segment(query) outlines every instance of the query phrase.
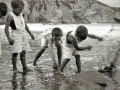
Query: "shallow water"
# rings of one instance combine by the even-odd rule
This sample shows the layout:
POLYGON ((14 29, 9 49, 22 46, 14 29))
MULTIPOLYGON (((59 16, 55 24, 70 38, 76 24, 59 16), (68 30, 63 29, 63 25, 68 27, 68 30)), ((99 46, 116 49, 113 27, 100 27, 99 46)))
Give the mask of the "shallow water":
POLYGON ((90 86, 83 83, 78 82, 80 81, 75 81, 78 79, 73 77, 77 76, 76 75, 75 71, 77 70, 75 62, 74 57, 72 59, 66 66, 63 74, 58 73, 57 70, 53 70, 52 67, 52 61, 48 51, 47 49, 38 61, 37 60, 38 67, 34 68, 32 65, 33 60, 36 54, 39 50, 40 48, 40 44, 41 32, 33 32, 35 36, 36 39, 34 41, 29 39, 31 38, 28 35, 30 45, 32 50, 26 54, 26 58, 28 67, 33 70, 30 72, 22 72, 22 69, 21 63, 19 57, 18 55, 18 57, 17 66, 19 71, 21 71, 20 73, 13 73, 12 70, 11 58, 10 47, 7 42, 6 38, 2 37, 2 51, 3 55, 1 56, 0 57, 0 89, 3 90, 88 90, 89 87, 89 90, 120 90, 120 75, 119 68, 120 62, 119 57, 120 55, 117 55, 117 57, 114 57, 116 52, 120 47, 119 46, 120 42, 118 36, 117 38, 113 38, 110 36, 105 36, 103 41, 99 41, 94 39, 87 38, 87 40, 83 41, 81 44, 81 46, 88 45, 86 44, 90 44, 93 46, 92 50, 87 50, 80 52, 81 56, 82 70, 83 73, 89 71, 96 71, 97 73, 98 67, 98 62, 103 59, 105 59, 107 65, 108 63, 114 59, 117 58, 117 66, 116 75, 112 76, 114 77, 110 77, 107 75, 103 75, 107 82, 107 87, 102 89, 100 87, 96 87, 97 89, 90 87, 90 86))

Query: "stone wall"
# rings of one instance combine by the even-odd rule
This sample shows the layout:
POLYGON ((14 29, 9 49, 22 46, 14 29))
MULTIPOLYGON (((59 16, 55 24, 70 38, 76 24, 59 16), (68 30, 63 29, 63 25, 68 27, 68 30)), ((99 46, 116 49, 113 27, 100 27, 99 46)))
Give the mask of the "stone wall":
MULTIPOLYGON (((56 7, 54 8, 60 7, 61 10, 63 14, 63 19, 64 23, 111 23, 115 22, 114 18, 120 19, 120 9, 114 8, 113 8, 95 0, 23 0, 25 5, 23 12, 23 13, 25 17, 26 22, 33 23, 43 23, 43 22, 47 23, 51 23, 50 21, 53 16, 53 8, 56 7)), ((7 4, 8 8, 8 14, 11 10, 12 12, 11 4, 11 0, 0 0, 0 2, 5 2, 7 4)), ((6 20, 2 19, 0 21, 2 22, 6 20)))

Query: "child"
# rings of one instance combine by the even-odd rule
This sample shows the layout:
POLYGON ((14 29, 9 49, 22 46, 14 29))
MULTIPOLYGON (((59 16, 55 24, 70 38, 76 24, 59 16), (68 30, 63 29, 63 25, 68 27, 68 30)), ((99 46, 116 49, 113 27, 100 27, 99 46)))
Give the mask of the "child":
POLYGON ((51 29, 53 30, 50 29, 46 30, 42 33, 41 46, 40 50, 37 54, 34 60, 33 65, 36 66, 36 62, 38 59, 40 57, 47 47, 49 48, 53 63, 53 68, 56 69, 57 69, 57 64, 55 59, 54 48, 53 50, 53 45, 54 43, 57 48, 58 62, 59 67, 61 63, 62 50, 60 40, 61 42, 61 38, 63 35, 62 30, 61 29, 56 27, 56 28, 51 29))
MULTIPOLYGON (((2 2, 0 2, 0 18, 1 18, 6 15, 7 12, 7 5, 5 3, 2 2)), ((2 55, 2 50, 1 50, 1 37, 0 37, 0 55, 2 55)), ((0 26, 1 24, 4 24, 0 22, 0 26)), ((1 36, 1 35, 0 36, 1 36)))
POLYGON ((88 37, 86 36, 93 38, 95 38, 101 40, 104 38, 100 37, 99 37, 92 34, 88 34, 88 31, 86 27, 84 26, 78 26, 75 32, 73 31, 68 32, 66 38, 63 43, 62 45, 63 47, 63 56, 64 60, 61 66, 60 70, 63 71, 63 70, 66 65, 70 60, 72 55, 75 56, 76 60, 77 70, 78 68, 78 73, 82 72, 81 71, 81 67, 80 56, 79 51, 81 51, 86 49, 90 49, 93 47, 89 45, 85 47, 79 47, 78 44, 80 42, 83 40, 84 40, 88 37))
POLYGON ((28 42, 27 38, 25 34, 27 32, 25 32, 26 30, 34 41, 34 37, 33 35, 30 31, 26 23, 25 22, 21 12, 22 12, 23 8, 24 8, 24 4, 22 0, 12 0, 11 4, 13 9, 13 11, 8 15, 5 27, 5 33, 7 37, 8 41, 11 46, 12 55, 12 59, 13 71, 16 72, 17 72, 17 67, 16 65, 17 61, 17 57, 18 53, 20 53, 20 57, 23 68, 23 70, 27 71, 31 71, 30 70, 27 66, 26 63, 25 55, 27 50, 28 51, 30 50, 30 46, 28 42), (10 37, 9 30, 9 26, 10 26, 12 30, 12 34, 10 37))
POLYGON ((7 11, 7 5, 5 3, 1 2, 0 3, 0 18, 6 15, 7 11))

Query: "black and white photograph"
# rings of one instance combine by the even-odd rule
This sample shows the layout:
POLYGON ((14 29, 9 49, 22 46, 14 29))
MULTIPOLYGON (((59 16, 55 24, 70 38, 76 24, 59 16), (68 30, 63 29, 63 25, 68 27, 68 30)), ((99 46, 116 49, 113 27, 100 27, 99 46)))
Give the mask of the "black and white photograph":
POLYGON ((0 0, 0 70, 0 90, 120 90, 120 0, 0 0))

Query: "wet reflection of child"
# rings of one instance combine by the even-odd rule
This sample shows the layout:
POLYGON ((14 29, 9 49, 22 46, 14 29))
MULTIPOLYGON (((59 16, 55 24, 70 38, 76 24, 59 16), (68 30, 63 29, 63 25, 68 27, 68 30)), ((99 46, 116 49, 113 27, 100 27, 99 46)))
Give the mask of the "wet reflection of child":
POLYGON ((20 81, 17 79, 18 75, 16 71, 16 73, 13 73, 12 80, 12 82, 11 80, 13 90, 17 90, 20 89, 25 90, 27 88, 25 86, 28 84, 26 78, 27 80, 26 75, 29 73, 25 71, 23 71, 22 74, 22 81, 20 78, 20 81), (20 83, 18 82, 21 82, 20 85, 22 87, 19 88, 18 84, 20 83))
MULTIPOLYGON (((0 18, 2 19, 7 13, 7 5, 5 3, 1 2, 0 3, 0 18)), ((0 35, 0 56, 1 54, 2 56, 1 44, 1 40, 2 36, 1 38, 2 35, 0 35)), ((0 25, 4 23, 0 22, 0 25)), ((0 32, 0 34, 1 34, 1 33, 0 32)), ((1 59, 1 56, 0 57, 1 59)))

